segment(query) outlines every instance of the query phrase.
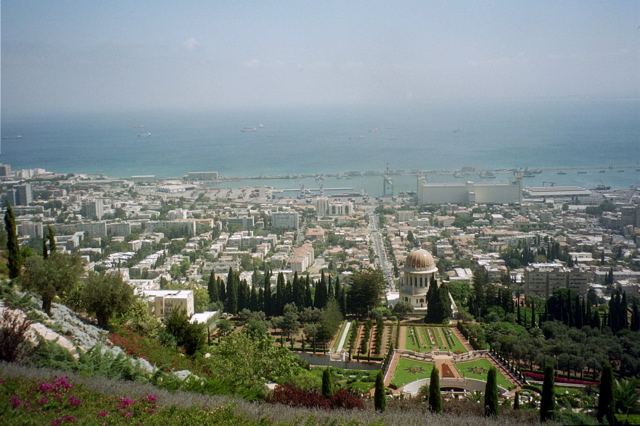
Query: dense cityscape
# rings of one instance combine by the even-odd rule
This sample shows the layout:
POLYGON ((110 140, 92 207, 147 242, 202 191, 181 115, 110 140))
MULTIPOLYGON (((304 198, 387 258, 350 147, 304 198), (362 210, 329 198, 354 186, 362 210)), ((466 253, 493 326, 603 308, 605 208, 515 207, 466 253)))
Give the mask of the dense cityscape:
MULTIPOLYGON (((555 420, 579 424, 606 415, 629 419, 636 410, 635 378, 640 371, 638 278, 640 274, 638 185, 625 189, 562 187, 523 187, 522 173, 516 170, 512 183, 475 182, 431 184, 418 175, 416 192, 395 194, 390 171, 379 175, 384 196, 372 197, 358 193, 286 193, 267 186, 220 188, 218 172, 193 172, 182 178, 160 179, 148 175, 121 179, 75 174, 63 175, 39 169, 15 171, 5 164, 0 167, 5 198, 4 267, 3 302, 3 327, 11 330, 11 307, 26 311, 24 319, 41 336, 30 344, 16 342, 12 360, 43 367, 62 367, 65 357, 51 347, 53 342, 71 353, 108 354, 137 372, 112 371, 112 376, 147 381, 161 373, 172 386, 208 393, 207 388, 195 389, 189 377, 217 383, 217 392, 297 406, 357 408, 371 396, 380 411, 379 393, 389 398, 426 399, 432 413, 442 409, 442 398, 449 413, 461 404, 485 401, 477 415, 502 407, 502 414, 518 421, 555 420), (607 371, 616 375, 615 396, 631 393, 608 414, 595 397, 607 371), (546 382, 549 366, 557 388, 550 411, 545 414, 546 382), (337 401, 324 391, 328 383, 347 392, 337 401), (496 385, 495 407, 487 405, 488 382, 496 385), (21 262, 16 271, 11 241, 17 241, 21 262), (437 399, 428 388, 439 379, 437 399), (312 390, 321 383, 325 401, 312 390), (177 362, 169 352, 188 356, 177 362), (71 315, 80 323, 65 323, 71 315)), ((81 357, 71 371, 85 371, 87 361, 81 357)), ((458 171, 471 179, 469 168, 458 171)))

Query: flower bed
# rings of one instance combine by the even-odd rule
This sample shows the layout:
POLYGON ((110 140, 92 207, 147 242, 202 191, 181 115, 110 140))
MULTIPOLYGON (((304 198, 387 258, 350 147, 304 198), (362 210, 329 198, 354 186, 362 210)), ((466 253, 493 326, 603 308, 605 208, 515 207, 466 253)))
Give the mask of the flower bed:
POLYGON ((448 364, 443 364, 442 367, 442 374, 443 378, 450 377, 455 377, 454 373, 453 372, 448 364))
MULTIPOLYGON (((599 385, 599 382, 581 380, 577 379, 572 379, 561 377, 556 377, 554 382, 559 383, 575 384, 582 385, 599 385)), ((523 375, 529 377, 533 380, 540 381, 544 381, 544 375, 539 373, 527 372, 523 372, 523 375)))

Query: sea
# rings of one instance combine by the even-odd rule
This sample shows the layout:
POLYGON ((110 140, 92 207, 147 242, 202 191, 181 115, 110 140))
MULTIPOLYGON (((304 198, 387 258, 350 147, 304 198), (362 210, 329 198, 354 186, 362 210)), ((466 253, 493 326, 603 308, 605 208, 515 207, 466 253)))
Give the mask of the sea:
POLYGON ((102 175, 114 178, 148 175, 160 177, 183 177, 189 172, 216 171, 228 181, 212 184, 220 187, 263 186, 293 190, 322 188, 340 192, 363 192, 376 197, 384 192, 382 173, 389 167, 394 193, 416 191, 417 173, 425 174, 429 182, 490 181, 500 182, 513 180, 513 169, 542 169, 541 173, 524 180, 524 186, 574 185, 589 188, 602 184, 618 189, 640 184, 640 100, 614 100, 574 99, 415 104, 398 106, 368 106, 360 105, 246 108, 242 109, 156 110, 69 114, 65 113, 2 115, 0 163, 11 164, 12 170, 40 168, 55 172, 102 175), (455 178, 453 172, 464 167, 500 171, 493 179, 473 174, 455 178))

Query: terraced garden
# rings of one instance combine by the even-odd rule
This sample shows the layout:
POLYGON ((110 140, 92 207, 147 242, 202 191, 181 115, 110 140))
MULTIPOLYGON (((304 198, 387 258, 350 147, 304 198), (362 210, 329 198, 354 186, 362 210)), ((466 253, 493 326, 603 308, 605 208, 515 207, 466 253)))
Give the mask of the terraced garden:
POLYGON ((467 351, 457 337, 449 327, 436 327, 414 326, 406 327, 406 342, 405 349, 421 352, 428 352, 434 350, 449 350, 455 353, 465 353, 467 351))

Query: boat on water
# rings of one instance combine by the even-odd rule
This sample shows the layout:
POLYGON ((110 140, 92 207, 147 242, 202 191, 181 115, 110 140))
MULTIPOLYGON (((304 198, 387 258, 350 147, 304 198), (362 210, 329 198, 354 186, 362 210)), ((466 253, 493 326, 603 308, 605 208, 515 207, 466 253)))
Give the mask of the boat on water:
POLYGON ((561 171, 556 173, 559 175, 566 175, 567 173, 563 171, 561 171))
POLYGON ((588 172, 584 171, 579 171, 576 173, 581 174, 585 174, 588 172))
POLYGON ((256 132, 259 130, 255 127, 251 128, 245 128, 241 129, 241 132, 246 133, 251 133, 256 132))
POLYGON ((600 170, 599 173, 606 173, 606 170, 600 170))
POLYGON ((138 134, 138 137, 150 137, 152 134, 149 132, 145 132, 147 133, 142 133, 138 134))
POLYGON ((4 140, 17 139, 21 139, 22 137, 22 135, 17 135, 13 136, 3 136, 2 139, 4 140))
POLYGON ((495 176, 493 172, 489 170, 485 170, 487 171, 482 171, 479 175, 480 178, 495 178, 495 176))
POLYGON ((592 188, 592 190, 600 191, 609 190, 611 189, 611 186, 606 185, 602 184, 598 184, 595 188, 592 188))
POLYGON ((533 172, 529 171, 524 171, 523 173, 523 177, 533 177, 535 176, 533 172))

